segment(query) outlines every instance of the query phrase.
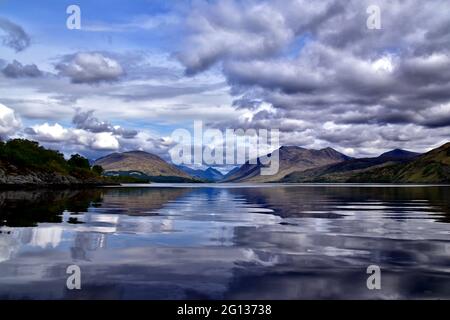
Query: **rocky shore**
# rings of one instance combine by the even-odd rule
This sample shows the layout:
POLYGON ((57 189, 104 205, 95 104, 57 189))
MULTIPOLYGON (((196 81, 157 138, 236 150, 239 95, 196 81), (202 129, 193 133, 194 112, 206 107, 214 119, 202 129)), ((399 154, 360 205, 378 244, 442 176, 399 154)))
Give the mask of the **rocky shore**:
POLYGON ((85 178, 81 179, 70 175, 63 175, 58 173, 42 172, 10 173, 0 167, 0 187, 17 186, 34 186, 38 187, 55 186, 63 186, 67 187, 76 186, 89 186, 112 185, 117 183, 112 183, 106 179, 102 178, 85 178))

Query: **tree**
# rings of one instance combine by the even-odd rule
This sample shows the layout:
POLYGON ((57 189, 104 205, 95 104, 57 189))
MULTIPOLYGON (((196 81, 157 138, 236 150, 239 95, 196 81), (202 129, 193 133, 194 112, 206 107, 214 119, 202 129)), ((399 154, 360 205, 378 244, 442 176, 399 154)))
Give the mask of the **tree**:
POLYGON ((65 171, 67 168, 67 164, 62 154, 57 151, 46 149, 38 144, 37 142, 31 141, 24 139, 12 139, 1 146, 1 155, 2 159, 15 165, 21 167, 36 168, 44 170, 61 171, 65 171))
POLYGON ((4 157, 4 152, 5 144, 0 138, 0 159, 4 157))
POLYGON ((92 170, 96 175, 101 176, 103 174, 104 170, 101 166, 97 165, 94 165, 92 168, 92 170))
POLYGON ((90 165, 88 159, 85 158, 78 154, 75 154, 71 156, 71 157, 67 162, 70 167, 73 168, 86 169, 90 170, 90 165))

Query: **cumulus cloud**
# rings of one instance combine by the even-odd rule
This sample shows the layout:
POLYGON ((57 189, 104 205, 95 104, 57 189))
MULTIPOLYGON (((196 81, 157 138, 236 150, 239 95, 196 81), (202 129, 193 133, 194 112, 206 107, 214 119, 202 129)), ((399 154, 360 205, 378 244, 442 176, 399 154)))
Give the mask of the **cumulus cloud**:
POLYGON ((110 151, 119 149, 120 145, 118 140, 111 132, 105 132, 95 133, 84 130, 69 128, 65 128, 57 123, 53 124, 43 123, 45 124, 35 125, 27 129, 26 133, 32 138, 41 142, 60 143, 78 145, 90 148, 88 149, 99 151, 110 151))
POLYGON ((104 82, 116 81, 125 73, 119 62, 112 58, 108 57, 101 53, 93 52, 80 52, 73 55, 66 56, 56 65, 56 69, 59 71, 59 75, 69 77, 72 83, 83 84, 81 83, 94 84, 104 82))
POLYGON ((102 132, 106 132, 121 136, 124 138, 132 138, 137 135, 138 132, 135 130, 131 130, 123 128, 119 126, 114 126, 109 122, 105 121, 101 121, 96 117, 94 115, 94 110, 91 110, 84 112, 80 110, 77 110, 75 115, 72 120, 72 122, 78 129, 82 129, 96 133, 102 132))
POLYGON ((60 124, 56 123, 53 125, 46 123, 43 124, 34 126, 26 129, 27 133, 34 136, 41 141, 48 142, 61 142, 72 138, 72 132, 67 129, 63 128, 60 124))
POLYGON ((56 122, 51 124, 47 122, 31 126, 25 129, 24 133, 31 139, 50 144, 58 149, 75 151, 78 149, 85 150, 89 153, 96 152, 124 150, 146 148, 153 148, 156 146, 149 140, 153 137, 134 130, 130 130, 114 125, 106 121, 102 121, 95 117, 93 110, 84 112, 78 109, 72 120, 73 127, 66 127, 56 122))
POLYGON ((91 146, 94 150, 117 150, 119 147, 119 142, 116 137, 113 136, 112 133, 106 132, 101 132, 103 133, 94 134, 91 146))
POLYGON ((23 51, 25 49, 30 45, 30 38, 28 34, 24 30, 22 27, 5 18, 0 17, 0 38, 3 44, 4 45, 13 49, 17 52, 23 51))
POLYGON ((0 103, 0 138, 4 138, 15 132, 21 128, 21 123, 20 119, 16 116, 14 110, 0 103))
POLYGON ((24 65, 19 62, 15 59, 13 62, 6 65, 7 66, 2 69, 2 72, 6 77, 11 78, 24 78, 29 77, 33 78, 42 76, 43 74, 41 70, 34 64, 24 65))
MULTIPOLYGON (((177 56, 188 74, 197 74, 218 64, 226 78, 235 97, 234 108, 250 110, 251 116, 240 120, 239 126, 279 128, 286 142, 329 145, 366 148, 369 143, 378 146, 395 144, 408 138, 410 143, 442 141, 442 133, 448 131, 450 112, 450 32, 447 14, 449 2, 442 0, 430 0, 425 7, 422 1, 381 0, 375 3, 381 8, 382 30, 371 30, 366 27, 367 7, 374 4, 372 0, 351 0, 344 5, 334 0, 306 1, 301 0, 247 1, 220 0, 216 2, 202 2, 185 21, 190 33, 177 56), (402 133, 400 139, 384 132, 408 127, 412 134, 432 134, 433 138, 402 133), (272 105, 274 111, 257 111, 262 102, 272 105)), ((214 126, 236 126, 237 122, 217 121, 214 126)))

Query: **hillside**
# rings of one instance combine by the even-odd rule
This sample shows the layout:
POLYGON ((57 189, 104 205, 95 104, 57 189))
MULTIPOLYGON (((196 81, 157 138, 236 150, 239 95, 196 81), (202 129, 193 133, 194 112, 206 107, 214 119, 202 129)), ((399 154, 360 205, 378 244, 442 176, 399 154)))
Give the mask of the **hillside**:
POLYGON ((23 139, 12 139, 5 143, 0 141, 0 186, 38 186, 63 185, 65 186, 111 184, 113 182, 101 176, 102 168, 95 166, 91 167, 88 160, 77 154, 71 156, 67 161, 62 154, 57 151, 47 149, 41 146, 36 142, 23 139))
POLYGON ((348 182, 381 182, 404 183, 450 183, 450 143, 446 143, 440 147, 432 150, 422 155, 407 163, 392 165, 381 168, 375 168, 366 172, 362 172, 355 175, 348 180, 348 182))
POLYGON ((330 164, 337 163, 350 159, 349 157, 331 148, 327 148, 319 150, 306 149, 304 148, 293 146, 284 146, 279 149, 279 170, 276 175, 264 176, 260 175, 262 166, 258 157, 257 164, 251 164, 248 162, 242 166, 231 175, 230 175, 223 180, 223 182, 273 182, 278 181, 287 175, 297 171, 302 171, 313 168, 319 167, 330 164))
POLYGON ((310 182, 346 182, 351 178, 358 174, 371 170, 376 170, 380 173, 386 165, 389 167, 393 165, 408 162, 419 156, 419 154, 404 150, 397 149, 384 153, 377 157, 369 158, 355 158, 334 164, 324 166, 307 170, 293 172, 282 179, 281 182, 293 183, 310 182))
POLYGON ((182 171, 174 165, 168 163, 158 156, 142 151, 130 151, 132 152, 114 153, 96 160, 94 165, 99 165, 104 169, 106 174, 112 172, 116 174, 122 174, 126 175, 134 173, 149 177, 151 181, 159 180, 163 177, 175 182, 179 178, 184 182, 193 180, 192 176, 182 171))

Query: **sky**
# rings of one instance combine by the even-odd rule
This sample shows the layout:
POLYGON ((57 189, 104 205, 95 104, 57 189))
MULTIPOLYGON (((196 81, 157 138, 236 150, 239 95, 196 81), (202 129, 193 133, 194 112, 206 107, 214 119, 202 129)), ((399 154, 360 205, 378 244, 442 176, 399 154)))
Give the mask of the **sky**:
POLYGON ((114 152, 142 150, 157 154, 167 159, 174 142, 170 134, 181 127, 192 131, 194 120, 201 120, 206 127, 223 130, 231 128, 279 129, 281 144, 317 149, 331 147, 350 156, 375 156, 394 148, 423 152, 449 141, 450 115, 450 25, 448 0, 332 1, 277 0, 267 1, 228 0, 188 1, 135 0, 131 1, 0 0, 0 137, 34 139, 47 147, 61 150, 66 156, 76 152, 92 159, 114 152), (76 4, 81 10, 81 29, 68 29, 66 7, 76 4), (368 28, 367 21, 371 14, 367 9, 375 4, 380 10, 380 29, 368 28))

